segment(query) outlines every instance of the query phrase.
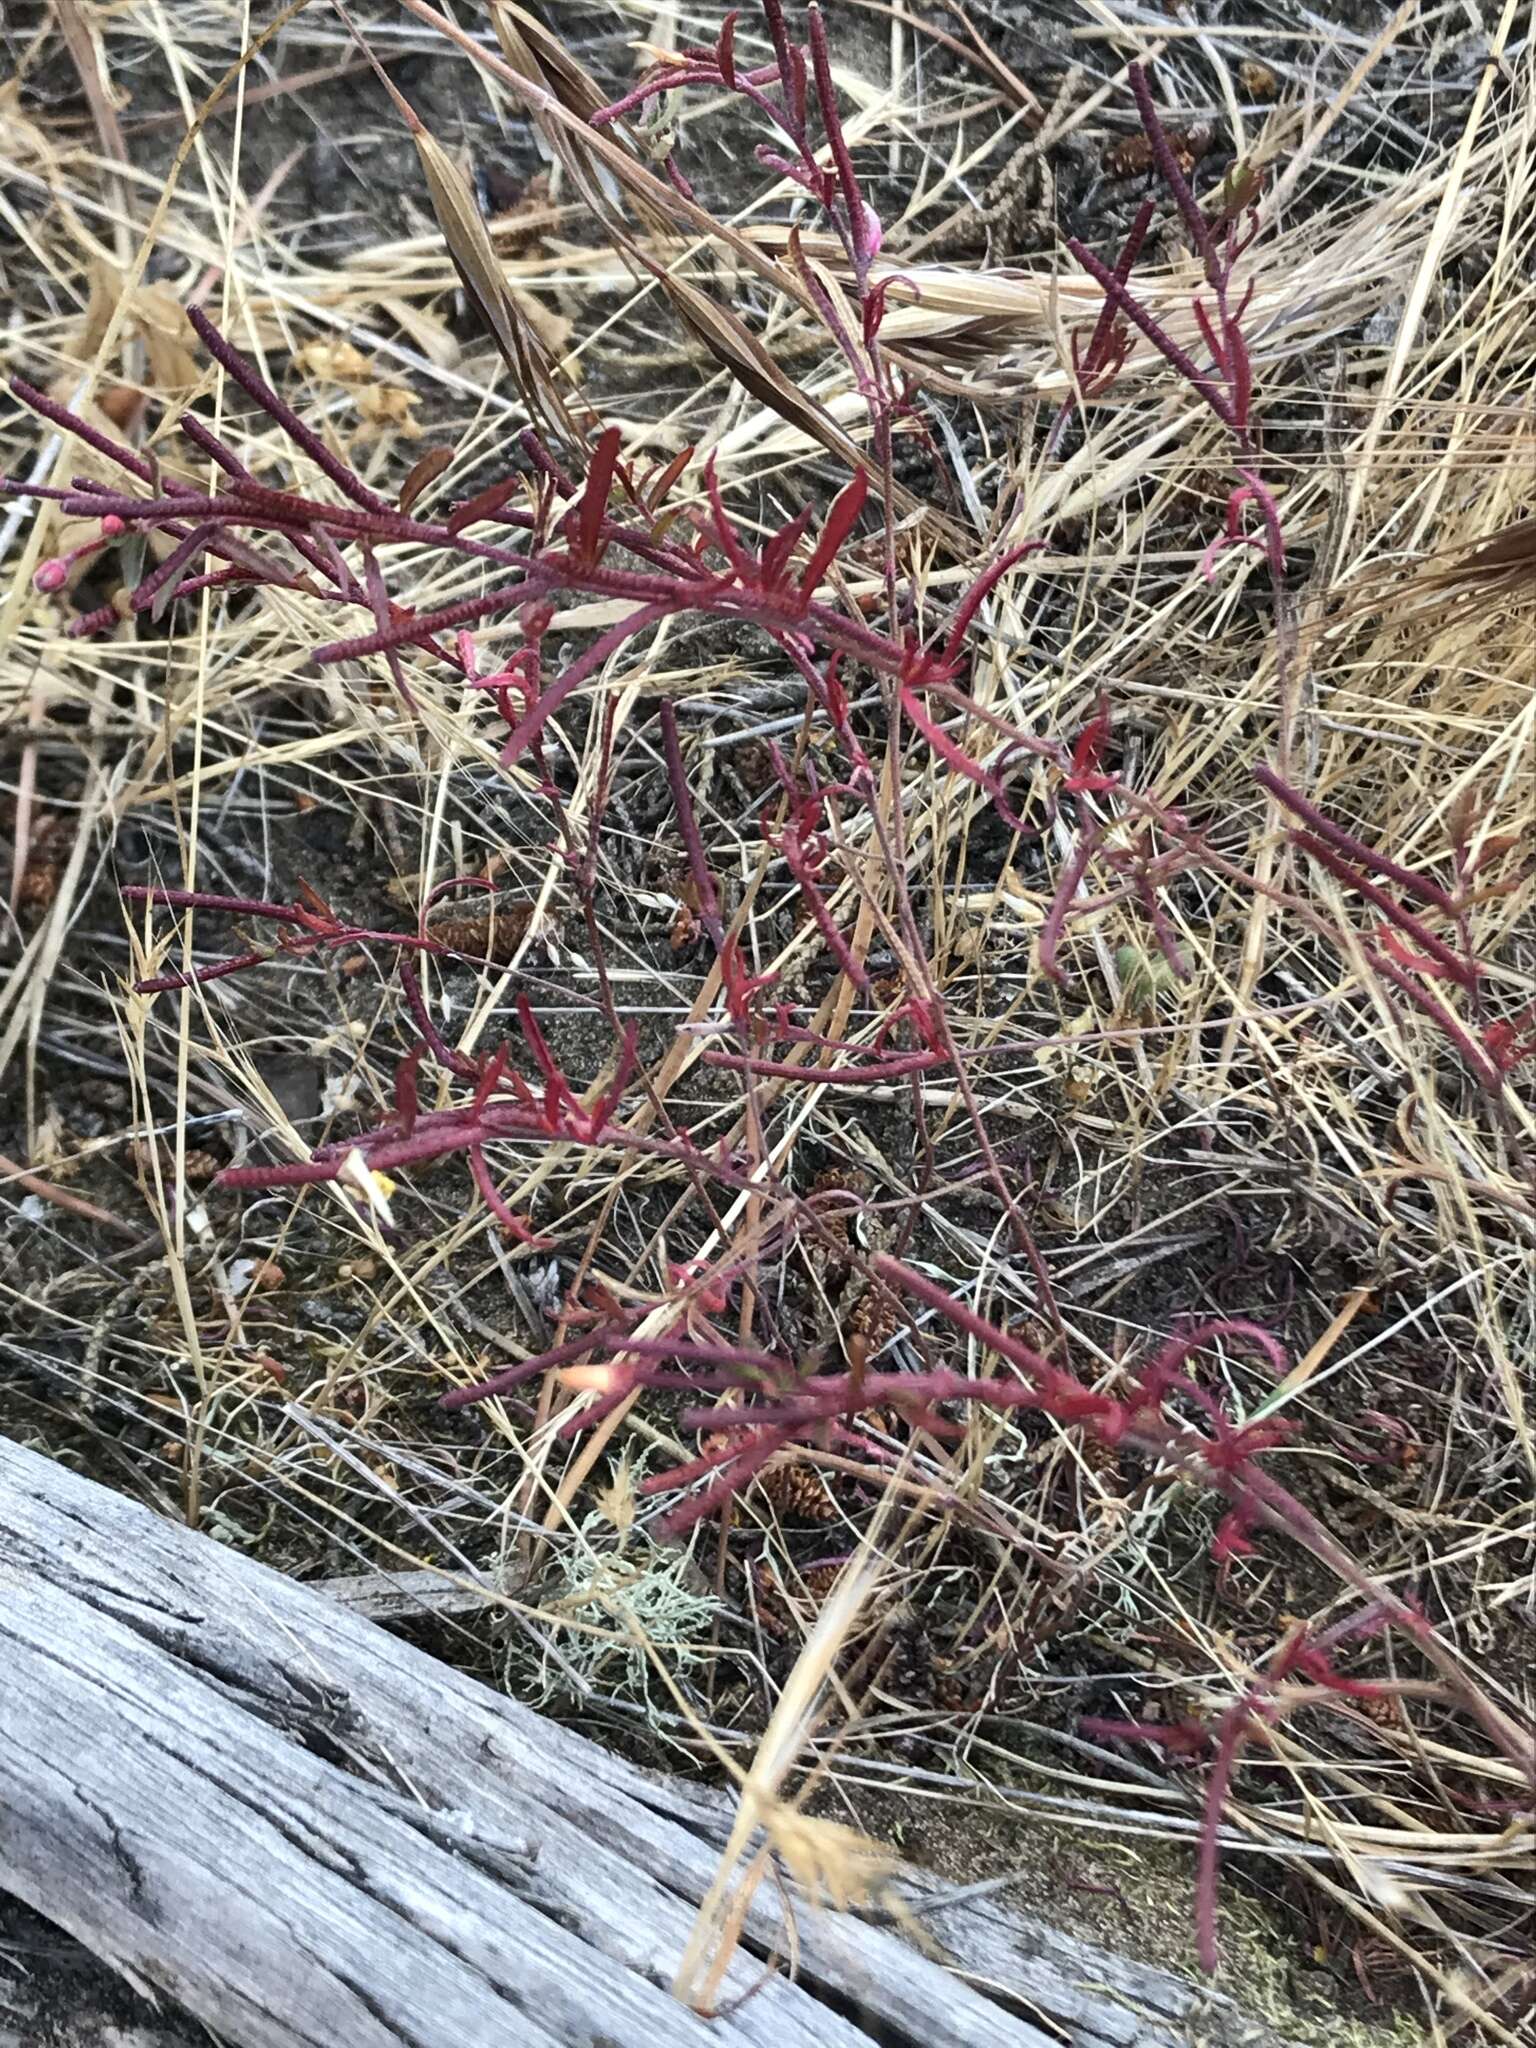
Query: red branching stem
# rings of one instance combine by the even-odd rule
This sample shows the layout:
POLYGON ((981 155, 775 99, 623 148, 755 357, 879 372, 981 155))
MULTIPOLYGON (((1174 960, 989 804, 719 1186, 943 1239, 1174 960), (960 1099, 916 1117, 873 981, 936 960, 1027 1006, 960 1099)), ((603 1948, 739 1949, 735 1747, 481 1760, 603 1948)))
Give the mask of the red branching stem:
POLYGON ((928 745, 952 770, 984 791, 1011 830, 1024 830, 1023 824, 1008 802, 999 772, 985 767, 969 754, 934 721, 913 689, 903 688, 900 693, 901 709, 921 734, 928 745))
POLYGON ((704 1064, 765 1077, 801 1080, 813 1075, 816 1085, 859 1087, 872 1086, 928 1072, 951 1063, 948 1053, 931 1051, 874 1061, 860 1066, 812 1068, 802 1064, 710 1049, 702 1055, 704 1064))
POLYGON ((832 75, 824 21, 817 0, 809 0, 807 22, 812 68, 822 120, 837 176, 846 217, 843 233, 860 295, 867 287, 869 267, 879 247, 878 227, 861 191, 845 136, 832 75))
POLYGON ((127 884, 120 890, 124 901, 144 901, 158 907, 200 909, 237 915, 257 917, 300 927, 306 926, 306 914, 296 907, 259 899, 217 895, 206 892, 142 884, 127 884))
POLYGON ((934 665, 940 669, 951 669, 960 659, 968 633, 977 613, 1001 580, 1012 568, 1032 554, 1044 550, 1045 543, 1040 540, 1029 540, 1007 550, 991 563, 971 587, 955 611, 941 651, 934 665))
POLYGON ((476 1079, 478 1071, 476 1063, 466 1055, 449 1046, 431 1015, 419 979, 411 962, 402 955, 398 969, 408 1008, 421 1036, 439 1065, 462 1078, 476 1079))
MULTIPOLYGON (((1113 1399, 1094 1393, 1012 1334, 1002 1331, 914 1269, 884 1253, 877 1253, 870 1262, 873 1274, 897 1291, 912 1296, 1015 1366, 1049 1402, 1052 1412, 1061 1419, 1086 1420, 1094 1416, 1104 1421, 1116 1414, 1118 1405, 1113 1399)), ((965 1382, 967 1389, 974 1395, 979 1383, 965 1382)))
POLYGON ((178 417, 178 430, 227 475, 241 484, 259 488, 259 481, 248 467, 243 463, 219 440, 196 414, 187 411, 178 417))
POLYGON ((611 1124, 594 1128, 551 1124, 545 1110, 536 1104, 496 1099, 476 1111, 466 1107, 422 1114, 408 1139, 389 1127, 364 1133, 351 1142, 321 1147, 310 1160, 225 1168, 217 1184, 232 1188, 257 1189, 330 1183, 343 1177, 347 1155, 355 1148, 370 1167, 387 1172, 466 1152, 470 1146, 502 1142, 546 1142, 551 1139, 595 1150, 611 1148, 675 1161, 733 1187, 758 1189, 758 1184, 731 1159, 704 1153, 684 1139, 651 1138, 611 1124))
MULTIPOLYGON (((1045 452, 1048 459, 1056 455, 1080 398, 1097 396, 1113 379, 1124 362, 1126 345, 1119 325, 1120 309, 1107 294, 1087 343, 1080 351, 1074 342, 1074 363, 1077 387, 1064 399, 1047 440, 1045 452)), ((1120 251, 1112 274, 1125 286, 1143 246, 1155 213, 1154 203, 1148 199, 1140 207, 1120 251)))
MULTIPOLYGON (((365 541, 362 547, 367 600, 375 618, 381 626, 389 624, 392 607, 374 547, 365 541)), ((386 651, 385 660, 394 687, 406 709, 414 713, 418 710, 417 701, 406 680, 398 651, 391 649, 386 651)))
POLYGON ((465 1147, 473 1181, 479 1193, 503 1230, 510 1236, 524 1243, 532 1245, 545 1242, 536 1237, 530 1226, 511 1209, 498 1189, 481 1147, 475 1143, 465 1147))
POLYGON ((132 985, 136 994, 166 993, 215 981, 264 963, 273 956, 265 952, 251 951, 192 969, 171 971, 163 975, 139 980, 132 985))
POLYGON ((505 586, 476 598, 469 598, 419 618, 403 618, 387 627, 354 638, 322 644, 313 651, 313 661, 323 666, 355 660, 393 648, 416 644, 437 633, 453 630, 514 609, 541 591, 528 577, 515 584, 505 586))
POLYGON ((869 993, 871 986, 869 976, 833 917, 817 875, 807 858, 804 850, 792 834, 787 833, 779 840, 779 849, 800 889, 801 900, 809 912, 822 938, 848 979, 863 993, 869 993))
POLYGON ((1434 879, 1408 869, 1374 849, 1335 822, 1266 763, 1258 763, 1251 771, 1255 780, 1295 816, 1300 818, 1316 835, 1367 868, 1390 879, 1409 892, 1428 901, 1449 916, 1456 917, 1458 907, 1447 891, 1434 879))
POLYGON ((1355 867, 1314 834, 1301 831, 1295 835, 1296 843, 1334 876, 1378 908, 1385 917, 1415 940, 1443 974, 1470 991, 1481 977, 1476 962, 1465 959, 1427 927, 1420 917, 1407 911, 1384 890, 1359 873, 1355 867))
POLYGON ((1221 1823, 1235 1767, 1256 1719, 1271 1717, 1275 1706, 1260 1693, 1247 1692, 1223 1714, 1217 1732, 1214 1758, 1207 1787, 1200 1834, 1196 1886, 1196 1921, 1198 1952, 1202 1967, 1208 1974, 1215 1973, 1219 1959, 1216 1912, 1221 1823))
POLYGON ((549 718, 571 692, 579 687, 628 641, 685 605, 686 600, 645 605, 600 636, 571 666, 561 678, 544 691, 537 702, 530 706, 512 729, 500 753, 504 763, 515 762, 538 739, 549 718))
MULTIPOLYGON (((596 1350, 603 1347, 607 1333, 599 1331, 562 1344, 505 1369, 489 1378, 464 1387, 454 1389, 441 1397, 438 1404, 445 1412, 454 1412, 483 1401, 500 1397, 551 1369, 586 1359, 596 1350)), ((618 1332, 614 1342, 621 1340, 623 1332, 618 1332)))
POLYGON ((1476 1080, 1490 1093, 1497 1094, 1502 1090, 1505 1077, 1499 1066, 1446 1006, 1435 997, 1416 979, 1380 952, 1365 947, 1365 954, 1373 970, 1394 985, 1410 1003, 1430 1019, 1460 1054, 1476 1080))
MULTIPOLYGON (((699 1523, 720 1512, 789 1441, 781 1434, 767 1429, 740 1449, 719 1451, 711 1460, 695 1460, 694 1471, 700 1474, 712 1465, 725 1467, 714 1485, 686 1500, 662 1519, 659 1533, 678 1538, 699 1523)), ((642 1496, 671 1485, 672 1474, 656 1474, 641 1483, 637 1490, 642 1496)))
POLYGON ((1117 274, 1078 238, 1073 237, 1066 244, 1074 256, 1102 288, 1108 301, 1145 336, 1178 374, 1192 387, 1223 424, 1237 434, 1241 426, 1231 401, 1154 316, 1146 310, 1117 274))
POLYGON ((1061 874, 1050 906, 1040 929, 1038 951, 1042 971, 1053 980, 1065 984, 1069 978, 1058 962, 1059 946, 1079 888, 1104 834, 1105 827, 1096 822, 1083 826, 1071 856, 1061 874))
POLYGON ((391 508, 362 482, 345 462, 341 461, 265 381, 254 367, 230 344, 198 306, 187 307, 187 317, 204 346, 238 386, 251 398, 348 498, 367 511, 389 515, 391 508))
MULTIPOLYGON (((603 1340, 607 1347, 637 1360, 663 1362, 676 1359, 691 1366, 731 1367, 728 1384, 736 1384, 741 1376, 755 1376, 771 1381, 794 1378, 794 1366, 789 1358, 743 1346, 699 1340, 681 1340, 671 1337, 643 1338, 627 1336, 603 1340)), ((704 1383, 696 1373, 679 1379, 678 1385, 699 1385, 704 1383)))

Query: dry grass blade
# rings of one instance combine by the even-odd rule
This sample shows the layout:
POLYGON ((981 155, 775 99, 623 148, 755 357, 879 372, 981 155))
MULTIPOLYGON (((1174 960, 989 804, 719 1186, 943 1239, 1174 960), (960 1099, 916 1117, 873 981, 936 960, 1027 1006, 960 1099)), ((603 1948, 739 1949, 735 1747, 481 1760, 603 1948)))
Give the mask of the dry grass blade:
POLYGON ((411 130, 445 242, 467 293, 483 317, 519 389, 531 418, 556 439, 573 464, 582 466, 584 439, 566 404, 547 351, 520 308, 502 272, 496 253, 469 185, 449 155, 418 120, 411 118, 411 130))
POLYGON ((1512 523, 1464 551, 1457 560, 1444 567, 1428 570, 1415 578, 1410 592, 1431 590, 1462 591, 1507 585, 1513 590, 1536 591, 1536 514, 1512 523))
POLYGON ((585 438, 569 411, 547 350, 521 309, 506 276, 472 189, 450 153, 436 140, 348 20, 351 29, 411 135, 445 245, 468 298, 478 310, 512 376, 532 421, 558 441, 574 468, 584 469, 585 438))
POLYGON ((801 389, 770 352, 734 313, 714 300, 685 277, 667 269, 632 244, 634 255, 658 282, 686 328, 740 386, 781 419, 851 469, 864 471, 875 494, 888 499, 893 513, 904 521, 918 523, 925 535, 942 542, 951 553, 963 553, 972 543, 945 514, 924 503, 896 479, 888 483, 870 456, 834 421, 825 408, 801 389))
POLYGON ((837 1580, 780 1691, 774 1711, 749 1768, 740 1777, 738 1813, 712 1885, 701 1902, 690 1941, 673 1984, 674 1995, 700 2012, 712 2012, 717 1988, 730 1960, 748 1902, 766 1873, 766 1857, 778 1855, 811 1906, 831 1903, 842 1909, 869 1901, 892 1866, 880 1845, 835 1822, 805 1815, 798 1799, 786 1797, 785 1783, 815 1735, 826 1691, 842 1652, 875 1594, 887 1568, 874 1547, 885 1516, 877 1518, 837 1580), (760 1834, 764 1839, 757 1855, 737 1880, 742 1860, 760 1834))
MULTIPOLYGON (((605 131, 590 126, 590 116, 607 103, 596 83, 554 37, 517 6, 497 4, 493 17, 506 59, 519 79, 540 94, 532 103, 542 131, 614 245, 657 282, 685 327, 734 381, 770 411, 849 467, 862 468, 882 495, 889 486, 877 466, 813 397, 804 392, 744 322, 681 273, 639 246, 605 192, 601 172, 617 179, 645 230, 664 241, 675 241, 677 212, 687 217, 698 210, 662 185, 605 131)), ((966 538, 946 519, 898 482, 889 485, 893 510, 904 520, 918 520, 953 551, 965 548, 966 538)), ((705 225, 736 254, 751 245, 705 215, 705 225)), ((775 266, 772 279, 781 291, 794 295, 793 279, 775 266)))
POLYGON ((554 157, 564 166, 593 216, 611 228, 618 223, 602 178, 594 172, 598 163, 626 190, 637 217, 648 233, 664 242, 675 239, 675 214, 648 187, 641 167, 621 145, 589 124, 608 101, 599 84, 552 33, 513 0, 492 0, 491 17, 507 63, 529 102, 541 132, 554 157), (607 152, 593 150, 592 139, 608 145, 607 152))

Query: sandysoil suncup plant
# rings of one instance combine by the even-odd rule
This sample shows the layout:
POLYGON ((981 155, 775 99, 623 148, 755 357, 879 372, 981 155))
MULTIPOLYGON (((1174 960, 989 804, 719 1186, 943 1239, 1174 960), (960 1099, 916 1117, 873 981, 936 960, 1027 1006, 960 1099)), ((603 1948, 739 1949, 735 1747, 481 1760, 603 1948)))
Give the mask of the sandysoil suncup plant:
MULTIPOLYGON (((743 1512, 759 1477, 800 1457, 843 1459, 877 1481, 897 1471, 880 1415, 922 1449, 936 1513, 958 1504, 980 1427, 1030 1415, 1220 1506, 1207 1549, 1219 1585, 1276 1542, 1307 1551, 1354 1607, 1285 1631, 1224 1708, 1167 1723, 1088 1715, 1084 1736, 1209 1760, 1197 1873, 1198 1950, 1215 1967, 1217 1858, 1243 1753, 1319 1706, 1428 1700, 1481 1731, 1503 1772, 1529 1776, 1530 1739, 1414 1597, 1371 1572, 1274 1469, 1301 1432, 1278 1403, 1303 1378, 1270 1319, 1198 1312, 1115 1372, 1075 1351, 1034 1219, 982 1095, 990 1071, 1082 1042, 957 1009, 932 965, 931 915, 913 894, 907 776, 943 776, 977 828, 1057 856, 1035 932, 1039 976, 1066 992, 1096 971, 1094 934, 1112 920, 1151 987, 1192 981, 1188 904, 1216 887, 1356 968, 1402 1044, 1427 1024, 1451 1086, 1520 1172, 1531 1137, 1517 1089, 1536 1031, 1516 980, 1481 952, 1475 915, 1524 886, 1474 800, 1459 804, 1443 860, 1380 845, 1310 794, 1284 718, 1272 760, 1250 760, 1251 795, 1283 819, 1282 858, 1259 865, 1221 806, 1168 801, 1120 740, 1128 709, 1102 684, 1069 728, 1037 730, 986 688, 999 606, 1053 536, 1020 533, 1005 502, 939 611, 917 572, 928 542, 902 509, 898 453, 942 447, 907 357, 885 338, 905 288, 847 130, 825 26, 814 6, 799 44, 777 0, 763 0, 770 61, 747 67, 735 14, 710 45, 674 52, 608 105, 592 89, 581 117, 611 170, 651 108, 692 92, 728 95, 770 130, 759 161, 807 200, 824 241, 790 230, 783 274, 843 365, 867 429, 867 455, 766 532, 734 510, 714 458, 643 461, 517 345, 531 415, 502 474, 435 514, 418 510, 448 466, 429 455, 391 496, 366 480, 195 307, 188 316, 209 357, 322 484, 299 490, 257 474, 231 435, 188 411, 178 426, 211 479, 115 435, 21 379, 16 397, 98 458, 95 471, 59 485, 9 485, 95 530, 35 572, 38 592, 55 594, 101 552, 149 542, 126 609, 153 626, 182 606, 263 592, 335 622, 310 659, 353 690, 380 669, 408 726, 454 685, 469 719, 494 706, 500 771, 541 814, 595 966, 612 1055, 595 1080, 574 1073, 519 993, 515 1037, 485 1050, 450 1043, 423 975, 476 956, 433 930, 437 899, 491 886, 478 872, 435 881, 408 929, 346 918, 308 885, 289 902, 145 882, 122 892, 149 934, 156 908, 226 919, 273 938, 137 979, 148 998, 316 957, 376 958, 411 1026, 387 1114, 285 1161, 225 1167, 218 1184, 255 1195, 331 1184, 389 1236, 392 1178, 455 1157, 505 1241, 531 1254, 555 1247, 551 1223, 509 1201, 500 1158, 595 1156, 681 1177, 711 1228, 662 1289, 607 1293, 579 1270, 560 1306, 556 1343, 441 1398, 449 1413, 539 1388, 578 1397, 553 1434, 604 1442, 647 1394, 702 1448, 653 1471, 637 1487, 665 1537, 743 1512), (710 992, 673 1049, 732 1094, 695 1127, 674 1108, 615 992, 595 894, 614 792, 613 665, 673 621, 752 632, 803 687, 804 711, 767 747, 760 848, 834 991, 817 1009, 754 956, 751 915, 728 903, 702 828, 692 760, 670 699, 657 712, 657 746, 710 992), (966 1178, 995 1201, 1008 1256, 1029 1279, 1036 1325, 1026 1334, 922 1269, 909 1202, 893 1250, 857 1246, 837 1205, 796 1190, 768 1133, 777 1094, 791 1085, 909 1105, 924 1197, 936 1179, 928 1089, 942 1080, 973 1148, 966 1178), (802 1251, 837 1258, 882 1309, 876 1335, 797 1349, 774 1315, 774 1274, 802 1251), (566 727, 587 716, 598 769, 573 803, 566 727), (1233 1357, 1272 1374, 1275 1398, 1234 1406, 1233 1357), (609 612, 579 652, 557 622, 573 601, 609 612), (1341 1667, 1391 1645, 1381 1676, 1341 1667), (468 595, 417 599, 452 573, 468 595), (878 899, 862 881, 871 862, 889 879, 878 899)), ((1260 175, 1240 165, 1202 205, 1159 116, 1154 75, 1133 63, 1125 80, 1170 217, 1198 273, 1180 333, 1139 280, 1158 205, 1147 199, 1111 259, 1069 240, 1099 309, 1067 335, 1068 387, 1040 436, 1048 464, 1087 449, 1140 340, 1219 430, 1230 475, 1195 574, 1214 586, 1251 550, 1269 588, 1277 697, 1294 697, 1298 655, 1284 504, 1264 443, 1255 315, 1265 263, 1260 175)), ((456 243, 450 166, 436 165, 432 187, 460 276, 484 307, 480 253, 456 243)), ((693 222, 700 205, 676 146, 649 152, 693 222)), ((78 640, 118 629, 114 602, 71 622, 78 640)), ((562 142, 576 149, 569 89, 557 112, 562 142)))

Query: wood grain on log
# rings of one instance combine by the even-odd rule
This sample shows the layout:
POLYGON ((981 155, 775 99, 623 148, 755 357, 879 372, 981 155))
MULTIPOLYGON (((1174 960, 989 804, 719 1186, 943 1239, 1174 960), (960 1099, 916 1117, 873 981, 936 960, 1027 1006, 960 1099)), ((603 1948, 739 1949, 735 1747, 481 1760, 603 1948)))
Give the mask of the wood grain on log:
MULTIPOLYGON (((795 1912, 796 1974, 766 1966, 786 1953, 783 1905, 770 1886, 758 1892, 714 2020, 678 2005, 668 1988, 731 1817, 721 1796, 652 1776, 462 1675, 325 1597, 0 1439, 0 1883, 141 1986, 158 1992, 240 2048, 864 2048, 1137 2048, 1262 2040, 1221 2000, 978 1900, 932 1922, 956 1968, 945 1968, 889 1927, 802 1908, 795 1912)), ((904 1888, 918 1906, 934 1882, 911 1872, 904 1888)))

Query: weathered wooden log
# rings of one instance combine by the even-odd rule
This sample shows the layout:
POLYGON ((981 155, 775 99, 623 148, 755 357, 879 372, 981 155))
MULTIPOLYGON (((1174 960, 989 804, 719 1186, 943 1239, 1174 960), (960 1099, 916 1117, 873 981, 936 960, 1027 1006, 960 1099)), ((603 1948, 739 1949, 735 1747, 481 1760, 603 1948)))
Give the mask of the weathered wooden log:
MULTIPOLYGON (((646 1773, 466 1677, 308 1589, 0 1438, 0 1883, 136 1983, 197 2017, 235 2048, 811 2048, 1136 2048, 1262 2040, 1222 2000, 979 1900, 932 1918, 949 1968, 885 1925, 799 1908, 794 1974, 769 1964, 786 1950, 783 1903, 772 1886, 758 1892, 714 2020, 691 2013, 667 1989, 729 1824, 729 1801, 646 1773)), ((919 1911, 938 1886, 913 1871, 903 1887, 919 1911)))

